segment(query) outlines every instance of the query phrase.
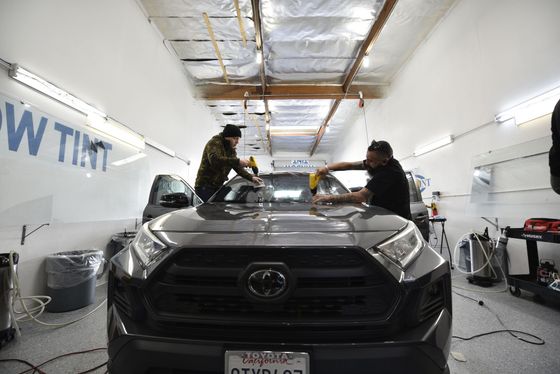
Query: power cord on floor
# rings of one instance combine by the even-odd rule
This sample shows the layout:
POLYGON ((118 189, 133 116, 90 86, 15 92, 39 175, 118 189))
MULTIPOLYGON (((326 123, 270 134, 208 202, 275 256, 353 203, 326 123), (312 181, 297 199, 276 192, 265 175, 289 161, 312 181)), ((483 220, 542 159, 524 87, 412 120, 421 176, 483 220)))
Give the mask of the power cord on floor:
MULTIPOLYGON (((39 368, 51 362, 59 359, 65 357, 75 355, 90 353, 100 351, 104 351, 108 349, 103 347, 101 348, 96 348, 88 350, 73 352, 68 353, 57 356, 46 361, 38 365, 34 365, 24 360, 20 359, 0 359, 0 362, 18 362, 23 363, 31 367, 17 374, 32 374, 36 373, 41 374, 45 374, 47 373, 40 369, 39 368)), ((84 374, 92 372, 108 364, 105 362, 95 367, 75 374, 84 374)))
POLYGON ((17 362, 22 363, 26 365, 31 367, 31 369, 28 369, 26 372, 30 371, 28 370, 33 370, 32 373, 45 374, 47 374, 46 373, 42 371, 36 366, 32 364, 25 360, 19 359, 0 359, 0 362, 17 362))
POLYGON ((484 307, 494 315, 504 329, 491 331, 474 335, 469 337, 465 337, 457 336, 453 335, 452 338, 459 339, 465 341, 471 340, 477 338, 488 335, 507 332, 512 336, 521 341, 529 344, 536 345, 544 345, 545 341, 541 338, 533 334, 517 330, 509 329, 503 322, 500 318, 498 314, 488 307, 482 300, 478 300, 469 296, 453 291, 453 293, 465 298, 472 300, 476 302, 482 307, 484 307), (532 341, 515 334, 525 335, 532 338, 537 341, 532 341))

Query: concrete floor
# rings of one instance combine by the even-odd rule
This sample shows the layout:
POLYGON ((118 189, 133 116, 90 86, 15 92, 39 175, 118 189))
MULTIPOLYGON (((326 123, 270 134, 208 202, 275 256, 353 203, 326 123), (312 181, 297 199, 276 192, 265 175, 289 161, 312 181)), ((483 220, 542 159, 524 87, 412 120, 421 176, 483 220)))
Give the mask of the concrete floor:
MULTIPOLYGON (((527 332, 538 336, 545 340, 545 345, 532 345, 525 343, 506 333, 494 334, 468 341, 453 339, 452 351, 464 355, 466 362, 459 362, 449 356, 449 364, 452 374, 487 374, 491 373, 556 374, 560 372, 560 356, 557 351, 560 344, 560 305, 541 305, 532 300, 531 294, 523 292, 520 298, 512 296, 509 292, 485 293, 466 291, 455 287, 471 288, 480 291, 496 291, 504 288, 504 283, 488 288, 483 288, 468 284, 464 275, 455 273, 453 281, 455 291, 484 302, 484 306, 453 293, 454 335, 466 337, 495 330, 503 329, 495 314, 495 312, 508 328, 527 332)), ((36 365, 62 354, 79 351, 106 347, 106 309, 104 305, 88 318, 69 326, 54 329, 29 322, 22 323, 22 338, 10 343, 0 350, 0 359, 13 358, 24 359, 36 365)), ((106 362, 107 355, 105 350, 61 358, 42 367, 44 373, 75 374, 88 370, 106 362)), ((62 313, 45 313, 40 319, 50 322, 58 322, 71 320, 86 313, 96 307, 93 305, 77 311, 62 313)), ((0 363, 0 374, 23 373, 27 368, 23 363, 0 363)), ((97 305, 105 299, 105 286, 98 287, 97 305)), ((105 373, 107 368, 101 367, 91 373, 105 373)))

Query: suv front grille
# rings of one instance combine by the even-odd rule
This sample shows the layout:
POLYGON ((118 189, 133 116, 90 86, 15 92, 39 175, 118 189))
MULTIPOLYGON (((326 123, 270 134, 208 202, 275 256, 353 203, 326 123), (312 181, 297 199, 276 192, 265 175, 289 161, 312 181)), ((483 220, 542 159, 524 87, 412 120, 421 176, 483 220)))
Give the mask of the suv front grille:
POLYGON ((191 323, 226 321, 253 324, 281 325, 289 322, 301 324, 331 321, 350 322, 355 321, 382 322, 386 320, 396 304, 400 295, 398 288, 382 268, 377 265, 368 254, 357 248, 185 248, 176 254, 158 269, 146 290, 146 297, 154 314, 154 318, 160 322, 191 323), (274 263, 281 262, 287 265, 294 277, 297 285, 289 298, 280 303, 260 302, 247 298, 238 280, 248 265, 256 262, 274 263))

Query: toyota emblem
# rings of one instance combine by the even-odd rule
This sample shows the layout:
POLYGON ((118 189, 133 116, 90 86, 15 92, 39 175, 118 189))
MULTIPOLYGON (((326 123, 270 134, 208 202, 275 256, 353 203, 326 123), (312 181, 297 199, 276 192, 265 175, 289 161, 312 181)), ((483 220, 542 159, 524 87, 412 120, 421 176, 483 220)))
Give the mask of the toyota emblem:
POLYGON ((286 277, 281 272, 270 269, 265 269, 256 271, 249 275, 247 282, 248 288, 253 295, 263 298, 273 298, 279 296, 286 290, 287 286, 286 277))

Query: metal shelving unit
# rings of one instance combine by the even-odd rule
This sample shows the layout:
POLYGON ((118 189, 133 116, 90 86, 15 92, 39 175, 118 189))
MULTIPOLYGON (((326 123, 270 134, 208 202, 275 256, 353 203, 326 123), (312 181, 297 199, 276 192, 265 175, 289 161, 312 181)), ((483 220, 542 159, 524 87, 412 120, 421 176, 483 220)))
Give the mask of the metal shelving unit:
POLYGON ((514 228, 506 227, 505 234, 508 238, 525 240, 527 247, 527 254, 529 266, 529 275, 511 275, 507 274, 507 278, 511 294, 518 297, 521 293, 521 288, 534 294, 537 301, 548 300, 557 302, 560 301, 560 292, 551 289, 541 284, 537 283, 537 269, 539 265, 538 247, 537 242, 560 243, 560 234, 548 232, 536 232, 526 231, 522 228, 514 228))

